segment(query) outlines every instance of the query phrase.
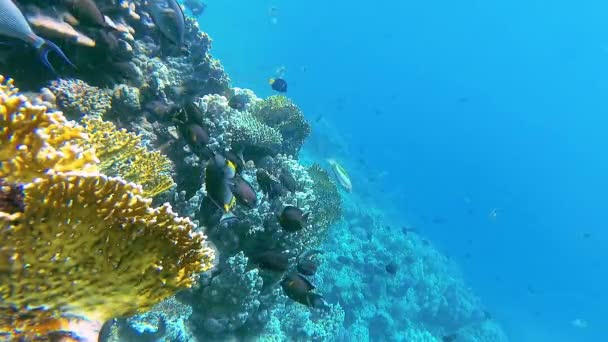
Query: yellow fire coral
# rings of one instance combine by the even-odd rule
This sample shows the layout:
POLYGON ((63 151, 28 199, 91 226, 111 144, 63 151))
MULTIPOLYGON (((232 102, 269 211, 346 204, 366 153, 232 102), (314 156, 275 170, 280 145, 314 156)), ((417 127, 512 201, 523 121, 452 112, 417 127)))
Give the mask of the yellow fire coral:
POLYGON ((168 158, 157 151, 151 152, 142 146, 140 137, 123 129, 118 130, 114 124, 93 117, 84 117, 83 122, 91 144, 95 149, 97 156, 100 160, 100 171, 105 174, 119 176, 128 181, 136 182, 143 187, 144 195, 152 197, 173 187, 174 183, 170 175, 172 164, 168 158))
POLYGON ((68 122, 60 112, 47 113, 45 107, 31 105, 24 96, 19 96, 11 80, 5 81, 4 77, 0 75, 0 142, 0 178, 5 178, 11 181, 19 181, 26 182, 42 174, 47 170, 65 171, 75 169, 92 172, 97 170, 95 165, 98 161, 92 149, 86 149, 82 147, 86 136, 81 127, 72 122, 68 122))
POLYGON ((0 340, 32 340, 46 337, 48 333, 69 332, 84 340, 95 339, 95 335, 85 335, 77 328, 89 321, 98 330, 100 323, 110 318, 132 314, 147 309, 182 288, 190 287, 196 280, 197 274, 211 268, 214 256, 212 250, 204 246, 204 235, 195 232, 192 222, 173 213, 169 204, 154 209, 140 185, 94 172, 98 161, 81 127, 67 122, 60 112, 47 114, 44 107, 34 107, 16 91, 10 82, 0 82, 1 141, 0 153, 2 165, 0 177, 0 314, 0 340))

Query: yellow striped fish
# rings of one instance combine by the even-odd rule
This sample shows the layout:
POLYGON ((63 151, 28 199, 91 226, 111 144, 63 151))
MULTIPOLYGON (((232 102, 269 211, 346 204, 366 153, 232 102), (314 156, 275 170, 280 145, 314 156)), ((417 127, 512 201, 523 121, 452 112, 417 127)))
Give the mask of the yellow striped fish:
POLYGON ((346 191, 351 192, 352 190, 352 184, 347 172, 346 171, 336 160, 332 159, 328 159, 327 161, 330 165, 332 169, 334 174, 338 180, 340 184, 346 191))

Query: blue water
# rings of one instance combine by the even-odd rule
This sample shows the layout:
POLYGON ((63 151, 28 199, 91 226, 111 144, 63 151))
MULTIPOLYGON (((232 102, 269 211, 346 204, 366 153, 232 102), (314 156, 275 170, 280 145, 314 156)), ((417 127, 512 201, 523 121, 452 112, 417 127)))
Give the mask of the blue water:
POLYGON ((608 332, 606 284, 608 280, 606 216, 608 212, 608 100, 608 5, 600 1, 409 1, 209 1, 206 13, 200 19, 201 27, 214 38, 213 55, 221 60, 236 86, 253 89, 259 96, 272 95, 267 80, 279 66, 285 66, 290 95, 313 123, 315 132, 304 152, 320 158, 337 157, 352 174, 356 193, 384 210, 398 224, 411 224, 460 265, 466 280, 514 341, 604 341, 608 332), (587 328, 577 328, 570 323, 577 318, 589 322, 587 328), (325 133, 336 143, 330 147, 319 138, 325 133), (274 24, 269 15, 271 6, 279 10, 274 24))

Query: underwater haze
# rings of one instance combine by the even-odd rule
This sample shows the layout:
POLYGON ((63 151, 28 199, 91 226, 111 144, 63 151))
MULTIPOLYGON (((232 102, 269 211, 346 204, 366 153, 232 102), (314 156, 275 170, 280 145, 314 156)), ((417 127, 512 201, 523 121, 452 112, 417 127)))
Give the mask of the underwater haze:
POLYGON ((601 1, 381 1, 211 1, 199 24, 214 38, 213 50, 235 82, 268 96, 272 91, 265 83, 279 66, 284 66, 290 94, 313 123, 313 134, 302 153, 312 159, 338 158, 354 180, 352 198, 383 211, 397 235, 404 224, 412 226, 459 266, 467 282, 512 341, 603 341, 608 332, 606 283, 608 279, 606 246, 608 242, 605 219, 608 209, 605 195, 608 190, 608 102, 608 44, 607 5, 601 1))
POLYGON ((62 340, 112 342, 294 341, 331 342, 363 341, 418 342, 573 342, 608 341, 608 232, 606 224, 608 205, 608 5, 598 0, 399 1, 187 0, 0 0, 0 342, 62 340))

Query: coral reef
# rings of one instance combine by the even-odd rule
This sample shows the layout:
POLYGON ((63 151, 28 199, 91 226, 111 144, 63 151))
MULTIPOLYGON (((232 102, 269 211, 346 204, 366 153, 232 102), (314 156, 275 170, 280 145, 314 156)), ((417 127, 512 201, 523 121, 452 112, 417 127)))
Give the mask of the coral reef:
POLYGON ((171 188, 175 185, 170 175, 172 167, 172 162, 158 151, 151 152, 142 146, 140 137, 125 130, 118 130, 113 123, 89 117, 83 118, 83 123, 91 144, 100 160, 100 169, 102 173, 112 176, 118 176, 128 181, 136 182, 142 186, 144 196, 153 197, 171 188))
POLYGON ((190 287, 196 282, 198 273, 210 269, 214 256, 213 251, 204 246, 204 235, 194 232, 192 221, 177 216, 168 204, 155 208, 151 207, 151 199, 144 197, 141 185, 97 173, 97 159, 81 126, 66 121, 61 112, 48 113, 43 106, 35 107, 12 86, 12 82, 5 82, 0 90, 3 146, 14 147, 2 150, 2 198, 10 198, 12 206, 3 204, 0 214, 0 236, 5 243, 0 247, 0 334, 13 338, 37 338, 58 330, 70 330, 85 321, 102 322, 113 317, 128 315, 145 310, 182 288, 190 287), (16 184, 23 187, 23 195, 16 194, 16 184), (25 161, 28 167, 20 167, 25 161))
POLYGON ((68 122, 60 112, 47 112, 46 107, 33 105, 23 96, 18 95, 18 91, 13 85, 13 81, 0 76, 0 138, 2 142, 0 146, 0 177, 12 181, 30 182, 33 178, 43 175, 47 170, 63 171, 78 170, 93 172, 97 170, 97 159, 93 150, 83 148, 87 136, 82 128, 73 122, 68 122))
POLYGON ((95 117, 100 118, 112 107, 112 98, 111 93, 107 90, 92 86, 81 80, 75 79, 59 79, 51 82, 49 89, 55 94, 57 104, 66 116, 73 119, 79 118, 85 114, 95 117))
POLYGON ((308 173, 313 181, 313 190, 316 196, 316 200, 312 210, 316 213, 313 223, 323 227, 327 227, 337 222, 342 217, 342 201, 337 186, 332 181, 327 171, 317 164, 314 164, 307 169, 308 173))
POLYGON ((233 135, 232 139, 235 144, 248 148, 258 149, 272 155, 276 154, 283 143, 283 138, 280 132, 261 122, 248 112, 239 112, 237 111, 230 116, 231 128, 233 135))
POLYGON ((311 126, 306 120, 301 110, 290 100, 286 96, 277 95, 271 96, 264 100, 255 103, 251 111, 254 116, 263 123, 279 131, 283 137, 282 153, 293 155, 297 155, 305 140, 311 134, 311 126))
POLYGON ((191 292, 188 302, 192 303, 193 311, 190 321, 195 331, 199 331, 201 337, 210 334, 214 336, 227 336, 233 333, 243 326, 247 321, 260 308, 260 292, 263 285, 263 281, 256 268, 247 270, 248 260, 242 251, 226 260, 222 273, 212 278, 209 284, 191 292))

